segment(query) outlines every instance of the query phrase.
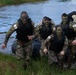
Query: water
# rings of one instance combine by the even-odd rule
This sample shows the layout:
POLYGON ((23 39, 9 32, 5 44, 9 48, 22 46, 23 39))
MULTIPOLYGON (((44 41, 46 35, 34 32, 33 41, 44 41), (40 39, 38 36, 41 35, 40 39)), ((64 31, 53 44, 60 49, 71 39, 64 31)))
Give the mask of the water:
MULTIPOLYGON (((76 0, 66 0, 68 1, 64 0, 47 0, 49 1, 41 2, 29 3, 18 5, 14 5, 8 6, 0 7, 0 32, 7 32, 8 30, 11 26, 13 24, 18 20, 21 12, 23 11, 27 11, 27 12, 32 20, 36 23, 34 24, 37 25, 41 20, 44 16, 48 16, 49 17, 54 21, 56 25, 60 23, 61 21, 61 15, 64 13, 69 13, 73 11, 76 11, 75 8, 76 10, 76 0)), ((13 38, 10 40, 9 40, 6 50, 2 50, 0 47, 0 51, 3 52, 11 53, 11 47, 10 47, 13 41, 14 41, 13 38)), ((0 44, 2 44, 3 43, 5 34, 0 34, 0 44)), ((14 34, 11 36, 15 36, 15 34, 14 34)))

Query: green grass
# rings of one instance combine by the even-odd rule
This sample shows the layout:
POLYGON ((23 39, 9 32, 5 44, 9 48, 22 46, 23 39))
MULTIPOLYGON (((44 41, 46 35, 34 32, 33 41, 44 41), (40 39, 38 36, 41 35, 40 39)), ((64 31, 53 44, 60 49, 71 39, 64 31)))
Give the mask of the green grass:
POLYGON ((72 70, 71 69, 60 71, 62 70, 58 69, 56 65, 53 65, 49 66, 47 62, 47 59, 46 58, 35 60, 37 61, 33 60, 32 61, 32 65, 31 63, 25 71, 22 66, 24 62, 24 60, 21 60, 19 61, 14 57, 10 55, 7 55, 0 53, 0 75, 76 75, 76 69, 72 70))
POLYGON ((0 0, 0 6, 8 5, 17 4, 25 3, 30 2, 35 2, 46 1, 44 0, 0 0))

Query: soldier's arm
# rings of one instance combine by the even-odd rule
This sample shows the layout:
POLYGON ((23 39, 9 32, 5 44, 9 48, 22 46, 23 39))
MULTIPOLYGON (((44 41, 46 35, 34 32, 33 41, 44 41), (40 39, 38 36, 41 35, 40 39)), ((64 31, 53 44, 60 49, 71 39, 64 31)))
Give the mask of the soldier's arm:
POLYGON ((66 36, 65 39, 64 45, 62 51, 66 52, 65 51, 67 50, 68 46, 68 40, 66 36))
POLYGON ((44 46, 47 47, 50 43, 50 39, 51 41, 54 36, 52 33, 50 36, 48 36, 44 42, 44 46))
POLYGON ((46 54, 48 51, 48 49, 50 45, 50 40, 53 38, 51 34, 50 36, 48 36, 44 42, 41 47, 42 49, 41 50, 46 54))
POLYGON ((17 28, 17 24, 16 24, 12 25, 12 26, 8 31, 6 34, 4 42, 4 45, 7 45, 7 43, 11 35, 17 28))
MULTIPOLYGON (((48 48, 50 41, 49 43, 50 39, 51 38, 47 38, 44 42, 41 47, 41 50, 46 54, 48 52, 48 48)), ((49 35, 49 37, 50 37, 50 36, 49 35)))

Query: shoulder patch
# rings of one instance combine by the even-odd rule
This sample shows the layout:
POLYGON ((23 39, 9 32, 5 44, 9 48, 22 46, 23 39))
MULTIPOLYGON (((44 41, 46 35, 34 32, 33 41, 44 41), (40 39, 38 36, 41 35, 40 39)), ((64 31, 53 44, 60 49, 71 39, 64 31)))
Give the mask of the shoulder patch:
POLYGON ((15 24, 14 23, 14 28, 17 29, 17 25, 15 24))

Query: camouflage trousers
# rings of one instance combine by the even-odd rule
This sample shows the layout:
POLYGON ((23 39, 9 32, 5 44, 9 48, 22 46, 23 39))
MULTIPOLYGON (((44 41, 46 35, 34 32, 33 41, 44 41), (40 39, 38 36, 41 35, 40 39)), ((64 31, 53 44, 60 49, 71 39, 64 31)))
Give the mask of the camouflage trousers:
POLYGON ((64 56, 60 55, 60 51, 59 53, 55 53, 54 51, 49 50, 48 53, 48 60, 49 64, 52 64, 54 62, 58 62, 59 65, 61 65, 61 67, 64 67, 66 63, 67 65, 66 69, 67 68, 70 68, 71 66, 72 56, 71 51, 67 48, 64 55, 62 55, 64 56))
POLYGON ((31 46, 32 42, 29 42, 25 43, 17 40, 17 47, 16 54, 16 58, 19 59, 25 58, 26 60, 31 58, 32 52, 32 44, 31 46))
POLYGON ((51 64, 54 62, 60 62, 58 63, 63 62, 64 56, 61 56, 60 53, 55 53, 54 51, 50 50, 48 50, 48 63, 51 64))
POLYGON ((68 47, 71 52, 73 58, 75 58, 76 50, 76 45, 72 45, 72 40, 73 42, 72 38, 70 41, 69 39, 69 47, 68 47))

